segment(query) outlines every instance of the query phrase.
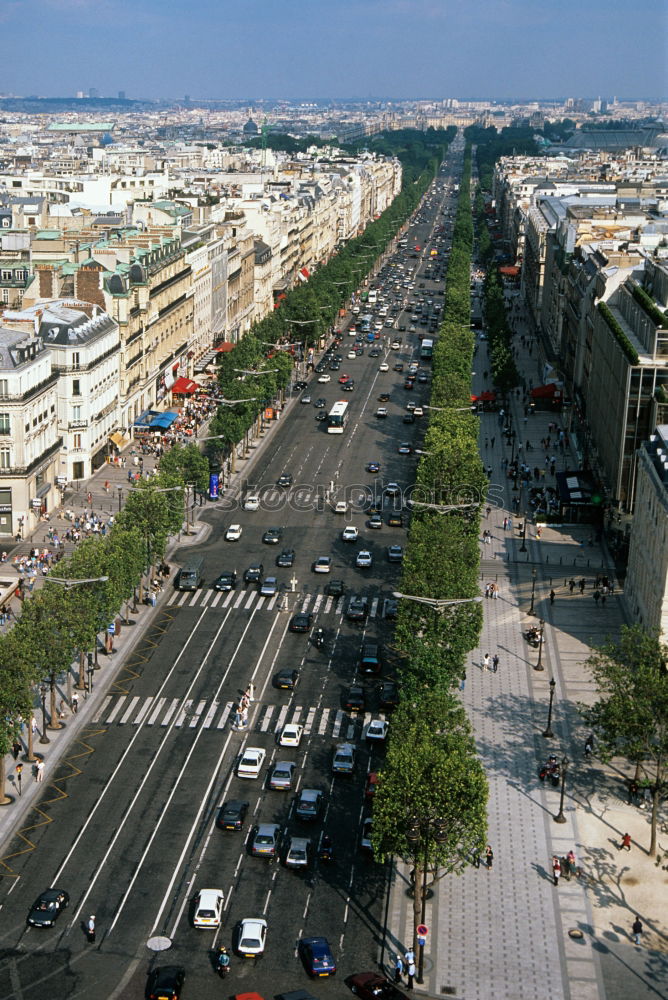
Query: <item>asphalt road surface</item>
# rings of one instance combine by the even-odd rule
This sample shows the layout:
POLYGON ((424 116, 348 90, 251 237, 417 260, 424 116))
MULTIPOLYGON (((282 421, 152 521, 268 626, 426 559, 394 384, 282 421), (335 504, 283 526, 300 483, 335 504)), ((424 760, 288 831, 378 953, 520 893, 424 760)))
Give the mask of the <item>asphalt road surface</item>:
MULTIPOLYGON (((387 545, 405 543, 406 527, 389 527, 386 519, 395 502, 385 497, 382 529, 370 530, 358 497, 378 494, 389 480, 406 487, 413 482, 417 456, 397 453, 400 441, 419 447, 426 419, 403 425, 406 402, 428 402, 429 382, 408 390, 392 365, 419 359, 418 333, 408 333, 412 308, 388 316, 397 326, 381 330, 380 357, 346 357, 353 338, 346 335, 339 351, 345 358, 326 385, 309 375, 311 399, 348 400, 351 416, 343 435, 328 434, 313 405, 296 405, 272 431, 271 444, 258 455, 251 480, 232 501, 226 499, 205 513, 213 528, 206 544, 195 550, 204 557, 204 586, 194 593, 169 592, 155 620, 100 707, 75 760, 61 798, 46 784, 42 808, 48 820, 31 833, 34 847, 12 861, 18 879, 4 878, 1 885, 0 1000, 90 997, 143 998, 147 972, 157 964, 182 964, 187 970, 184 998, 255 990, 267 996, 309 984, 295 948, 300 936, 326 935, 337 959, 339 977, 376 967, 380 957, 388 872, 360 849, 361 820, 371 812, 365 793, 366 774, 382 766, 383 746, 367 746, 361 732, 370 718, 389 718, 378 706, 379 678, 364 679, 368 707, 356 717, 342 709, 342 696, 354 678, 363 641, 380 641, 385 661, 381 678, 393 675, 392 624, 382 617, 383 600, 398 586, 401 566, 388 562, 387 545), (284 843, 291 833, 311 838, 315 848, 323 831, 335 840, 335 860, 314 863, 304 874, 250 855, 248 833, 256 822, 279 823, 284 843), (266 951, 260 962, 232 955, 232 972, 224 984, 216 982, 211 960, 219 943, 234 949, 238 921, 259 915, 269 921, 266 951), (210 584, 222 571, 236 569, 239 575, 258 559, 283 588, 277 596, 260 598, 256 586, 240 583, 232 594, 214 592, 210 584), (28 929, 25 917, 34 898, 49 885, 68 891, 71 903, 52 930, 28 929), (203 887, 223 890, 224 918, 218 930, 193 928, 194 897, 203 887), (294 793, 305 786, 323 791, 326 808, 313 825, 294 818, 294 793), (219 806, 229 798, 248 800, 249 810, 242 832, 221 831, 214 825, 219 806), (308 609, 325 632, 325 648, 317 651, 309 637, 288 631, 292 610, 308 609), (245 746, 263 747, 267 755, 258 780, 239 779, 235 766, 245 746), (293 791, 270 791, 266 778, 273 762, 286 759, 297 763, 293 791), (357 747, 356 770, 351 777, 332 775, 333 747, 347 740, 357 747), (344 605, 352 592, 367 595, 371 612, 364 627, 346 621, 344 605), (236 703, 250 681, 255 686, 246 729, 238 732, 231 724, 236 703), (277 747, 277 734, 287 721, 305 726, 299 748, 277 747), (283 667, 300 671, 295 691, 277 690, 271 679, 283 667), (259 486, 264 496, 258 511, 240 510, 242 496, 259 486), (330 578, 344 579, 348 591, 344 600, 325 596, 324 587, 330 578), (294 567, 277 570, 275 558, 285 546, 296 550, 294 567), (333 558, 330 576, 312 573, 312 562, 323 554, 333 558), (276 547, 261 543, 262 531, 277 525, 284 535, 276 547), (87 942, 83 925, 92 912, 98 921, 96 943, 87 942), (355 568, 356 553, 364 547, 373 552, 372 568, 355 568), (236 521, 244 528, 239 542, 225 542, 224 530, 236 521), (340 539, 345 524, 357 525, 361 537, 351 544, 340 539), (353 501, 353 511, 344 517, 332 511, 334 499, 353 501), (337 379, 344 371, 356 379, 355 391, 343 393, 337 379), (390 392, 386 419, 375 417, 380 392, 390 392), (168 939, 172 947, 161 955, 146 945, 156 937, 168 939), (276 479, 287 471, 294 477, 290 489, 275 488, 276 479), (381 463, 377 476, 364 471, 371 460, 381 463), (389 347, 396 336, 403 341, 399 350, 389 347), (391 370, 378 371, 386 358, 391 370)), ((401 256, 416 285, 410 290, 385 268, 380 279, 407 304, 419 293, 442 305, 443 279, 424 276, 436 238, 448 244, 452 217, 441 213, 457 203, 450 173, 458 180, 462 154, 452 153, 431 203, 420 211, 401 256)), ((342 983, 325 979, 311 988, 320 997, 340 993, 342 983)))

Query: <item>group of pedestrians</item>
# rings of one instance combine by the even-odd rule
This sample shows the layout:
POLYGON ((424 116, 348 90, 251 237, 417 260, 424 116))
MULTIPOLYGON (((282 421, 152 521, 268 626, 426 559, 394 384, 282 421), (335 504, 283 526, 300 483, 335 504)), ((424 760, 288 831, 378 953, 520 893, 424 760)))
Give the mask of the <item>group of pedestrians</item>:
POLYGON ((415 955, 413 949, 409 947, 403 957, 398 953, 395 959, 394 983, 398 984, 402 982, 405 973, 407 981, 406 985, 407 989, 412 990, 414 985, 414 978, 416 974, 415 955))

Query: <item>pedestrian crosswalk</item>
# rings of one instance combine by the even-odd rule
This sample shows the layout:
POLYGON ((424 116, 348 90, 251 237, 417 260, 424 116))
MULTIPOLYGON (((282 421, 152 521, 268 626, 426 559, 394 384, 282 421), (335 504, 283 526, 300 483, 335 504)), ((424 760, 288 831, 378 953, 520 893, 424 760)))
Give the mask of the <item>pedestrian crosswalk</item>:
MULTIPOLYGON (((175 591, 167 600, 167 606, 180 608, 185 607, 205 607, 222 610, 231 609, 278 611, 281 607, 283 596, 287 596, 289 610, 296 610, 318 614, 333 614, 341 616, 344 612, 346 601, 344 597, 336 598, 320 593, 310 593, 303 596, 291 592, 286 595, 277 594, 270 597, 262 596, 256 589, 224 592, 202 589, 192 592, 175 591), (297 601, 298 607, 293 607, 297 601)), ((376 596, 370 600, 368 617, 373 619, 380 616, 381 597, 376 596)))
MULTIPOLYGON (((92 720, 96 724, 123 726, 143 726, 161 728, 197 728, 221 730, 235 721, 236 702, 220 702, 215 700, 121 695, 107 695, 92 720)), ((301 724, 305 736, 352 740, 360 738, 364 727, 373 716, 369 712, 355 716, 338 709, 307 706, 252 704, 247 732, 277 734, 286 723, 301 724)), ((382 713, 374 718, 384 718, 382 713)))

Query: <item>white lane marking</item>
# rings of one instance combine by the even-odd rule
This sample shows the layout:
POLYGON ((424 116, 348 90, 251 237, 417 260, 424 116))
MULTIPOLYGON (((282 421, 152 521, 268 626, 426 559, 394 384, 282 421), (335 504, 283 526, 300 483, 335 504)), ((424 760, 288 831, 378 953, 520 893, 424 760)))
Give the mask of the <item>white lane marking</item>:
POLYGON ((145 701, 139 712, 135 718, 133 722, 134 726, 140 724, 150 709, 153 703, 153 696, 148 696, 145 701))
POLYGON ((215 715, 219 706, 218 702, 214 700, 211 705, 207 713, 203 722, 203 728, 207 729, 211 727, 212 722, 215 715))
POLYGON ((147 725, 151 726, 155 723, 163 708, 166 702, 166 698, 162 697, 155 702, 155 706, 147 722, 147 725))
POLYGON ((131 700, 128 707, 120 719, 118 724, 125 724, 128 720, 136 708, 138 703, 140 699, 139 696, 134 696, 131 700))
POLYGON ((123 705, 126 700, 126 696, 122 694, 119 698, 116 704, 109 715, 104 722, 110 725, 118 714, 123 705))
POLYGON ((104 714, 113 700, 112 696, 106 695, 98 710, 93 717, 92 720, 93 723, 98 723, 103 714, 104 714))
POLYGON ((206 705, 206 700, 201 700, 198 704, 194 714, 189 723, 189 728, 193 728, 197 726, 198 723, 206 705))

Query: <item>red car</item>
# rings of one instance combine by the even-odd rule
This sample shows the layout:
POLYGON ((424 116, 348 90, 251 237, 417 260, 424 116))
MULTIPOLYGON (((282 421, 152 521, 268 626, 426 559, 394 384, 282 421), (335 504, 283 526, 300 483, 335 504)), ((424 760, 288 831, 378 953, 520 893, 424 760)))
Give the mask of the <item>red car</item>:
POLYGON ((350 376, 348 374, 344 374, 340 376, 338 380, 340 384, 343 384, 349 380, 350 376))
POLYGON ((346 977, 345 983, 352 992, 363 1000, 407 1000, 406 994, 402 992, 394 985, 376 972, 363 972, 346 977))
POLYGON ((365 797, 369 799, 373 798, 375 794, 379 777, 378 772, 370 772, 367 776, 365 791, 365 797))

